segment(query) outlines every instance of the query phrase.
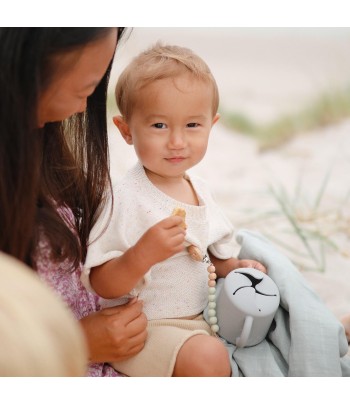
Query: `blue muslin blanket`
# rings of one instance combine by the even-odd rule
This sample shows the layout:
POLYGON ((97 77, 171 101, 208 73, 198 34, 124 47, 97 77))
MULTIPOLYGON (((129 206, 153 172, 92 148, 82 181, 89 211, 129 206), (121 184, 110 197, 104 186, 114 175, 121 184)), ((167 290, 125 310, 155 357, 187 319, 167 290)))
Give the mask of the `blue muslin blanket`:
POLYGON ((257 345, 252 347, 238 348, 234 345, 224 342, 230 355, 233 376, 271 377, 296 376, 316 376, 350 376, 350 358, 348 354, 348 345, 343 326, 321 300, 289 259, 285 256, 269 241, 260 234, 245 230, 239 230, 236 238, 241 247, 238 257, 242 259, 254 259, 264 264, 268 269, 268 274, 278 286, 280 293, 280 305, 274 318, 276 323, 274 330, 269 332, 267 338, 257 345))

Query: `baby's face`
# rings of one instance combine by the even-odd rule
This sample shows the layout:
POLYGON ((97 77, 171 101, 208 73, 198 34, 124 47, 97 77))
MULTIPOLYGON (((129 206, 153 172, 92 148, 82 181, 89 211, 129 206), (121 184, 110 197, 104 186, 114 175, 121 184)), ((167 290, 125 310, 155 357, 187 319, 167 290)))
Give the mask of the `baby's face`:
POLYGON ((165 177, 167 178, 182 177, 186 171, 201 161, 206 152, 210 130, 218 118, 218 115, 213 117, 213 90, 211 85, 203 81, 195 79, 189 74, 184 74, 178 77, 158 80, 140 90, 130 119, 128 123, 134 146, 139 159, 145 168, 148 175, 165 177))

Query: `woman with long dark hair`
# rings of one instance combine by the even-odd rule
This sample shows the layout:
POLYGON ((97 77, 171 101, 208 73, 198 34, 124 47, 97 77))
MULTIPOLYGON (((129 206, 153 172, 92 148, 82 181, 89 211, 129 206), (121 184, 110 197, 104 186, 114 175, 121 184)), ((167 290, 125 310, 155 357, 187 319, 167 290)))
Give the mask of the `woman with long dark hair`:
POLYGON ((130 357, 142 349, 146 335, 146 321, 140 302, 131 302, 125 306, 99 311, 96 297, 89 293, 81 286, 80 277, 81 264, 86 256, 88 235, 103 205, 104 197, 110 186, 106 113, 106 101, 108 81, 116 46, 123 33, 123 29, 107 28, 0 28, 0 246, 0 250, 24 262, 37 271, 40 277, 59 293, 80 321, 87 339, 91 364, 88 375, 114 375, 113 370, 103 363, 130 357))

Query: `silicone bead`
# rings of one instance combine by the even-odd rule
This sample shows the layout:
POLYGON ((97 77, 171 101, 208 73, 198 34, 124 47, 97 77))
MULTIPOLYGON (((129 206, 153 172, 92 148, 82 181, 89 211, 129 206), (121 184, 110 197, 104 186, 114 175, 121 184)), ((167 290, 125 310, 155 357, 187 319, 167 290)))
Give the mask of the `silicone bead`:
POLYGON ((215 302, 215 300, 216 298, 214 294, 209 294, 208 298, 209 302, 215 302))
POLYGON ((217 277, 216 273, 210 273, 208 277, 210 278, 208 279, 215 280, 217 277))
POLYGON ((216 270, 214 266, 212 265, 210 265, 207 270, 209 273, 215 273, 215 269, 216 270))
POLYGON ((211 309, 215 309, 216 307, 216 302, 215 301, 213 302, 209 302, 208 304, 208 308, 211 309))
POLYGON ((217 322, 217 318, 215 317, 210 317, 209 319, 209 323, 212 325, 216 324, 217 322))
POLYGON ((209 287, 208 292, 209 290, 209 294, 214 294, 214 296, 216 292, 216 288, 214 287, 209 287))
POLYGON ((208 286, 211 287, 215 287, 216 285, 216 281, 212 280, 209 280, 208 282, 208 286))
POLYGON ((209 317, 213 317, 216 316, 216 312, 215 309, 209 309, 208 311, 208 315, 209 317))
POLYGON ((215 333, 217 333, 219 331, 219 327, 216 323, 215 325, 211 325, 211 330, 215 333))

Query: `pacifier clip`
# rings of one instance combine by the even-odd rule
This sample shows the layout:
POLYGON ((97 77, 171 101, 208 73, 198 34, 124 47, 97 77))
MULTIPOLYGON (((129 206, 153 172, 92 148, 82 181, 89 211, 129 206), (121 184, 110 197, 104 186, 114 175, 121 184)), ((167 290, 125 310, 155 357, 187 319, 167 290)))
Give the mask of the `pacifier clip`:
POLYGON ((216 278, 217 280, 216 270, 208 255, 209 254, 203 254, 199 248, 193 245, 187 246, 187 250, 193 260, 200 262, 206 263, 208 265, 207 269, 208 273, 208 313, 210 328, 215 334, 219 331, 219 327, 217 322, 216 311, 216 278))
MULTIPOLYGON (((193 260, 200 262, 206 263, 208 265, 207 269, 208 273, 208 310, 209 324, 212 331, 215 335, 219 331, 219 327, 217 322, 216 311, 216 278, 217 280, 216 270, 209 257, 208 254, 203 254, 199 248, 194 245, 187 246, 187 250, 193 260)), ((183 220, 182 226, 186 231, 187 227, 185 220, 186 216, 186 211, 182 208, 177 207, 173 210, 172 215, 180 216, 183 220)))

